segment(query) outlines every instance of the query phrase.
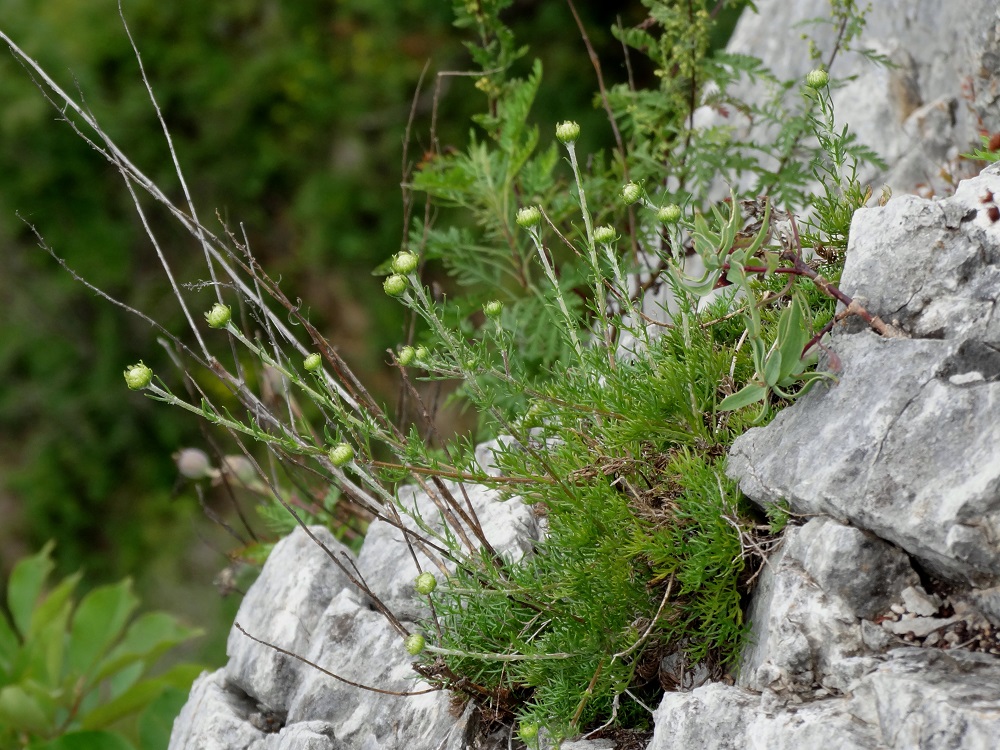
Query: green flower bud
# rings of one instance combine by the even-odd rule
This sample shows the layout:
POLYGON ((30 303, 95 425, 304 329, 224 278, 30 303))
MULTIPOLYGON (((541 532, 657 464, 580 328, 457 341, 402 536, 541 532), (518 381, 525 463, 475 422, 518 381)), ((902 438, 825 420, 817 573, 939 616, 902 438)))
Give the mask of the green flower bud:
POLYGON ((413 362, 416 357, 416 350, 411 346, 404 346, 399 351, 397 355, 397 359, 400 365, 407 367, 413 362))
POLYGON ((311 372, 319 370, 322 364, 322 356, 318 353, 312 353, 305 358, 303 365, 305 370, 311 372))
POLYGON ((594 241, 603 244, 609 244, 616 240, 617 234, 612 226, 608 225, 604 225, 594 228, 594 241))
POLYGON ((423 595, 428 595, 436 589, 437 585, 436 577, 431 572, 424 572, 417 576, 415 583, 415 588, 417 592, 423 595))
POLYGON ((580 125, 572 121, 564 121, 556 124, 556 136, 559 141, 565 144, 573 143, 578 139, 581 131, 580 125))
POLYGON ((406 275, 411 273, 418 267, 418 258, 415 254, 408 252, 400 252, 393 260, 391 266, 393 271, 398 274, 406 275))
POLYGON ((500 300, 491 300, 484 305, 484 312, 487 317, 494 319, 498 318, 502 314, 503 304, 500 300))
POLYGON ((808 87, 814 89, 820 89, 826 86, 829 81, 829 75, 824 69, 814 69, 808 73, 805 80, 808 87))
POLYGON ((232 313, 230 307, 221 303, 215 303, 211 309, 205 315, 206 320, 211 328, 218 329, 226 327, 229 323, 232 317, 232 313))
POLYGON ((145 388, 150 385, 153 373, 151 369, 140 361, 139 363, 130 366, 124 371, 124 375, 128 388, 132 390, 140 390, 145 388))
POLYGON ((536 206, 528 206, 522 208, 517 212, 516 219, 516 223, 523 228, 530 228, 538 225, 541 220, 541 214, 540 209, 536 206))
POLYGON ((179 474, 188 479, 195 480, 218 476, 218 472, 214 469, 208 456, 203 450, 196 448, 184 448, 173 455, 179 474))
POLYGON ((328 453, 328 458, 335 467, 340 468, 346 465, 352 461, 355 455, 354 450, 348 443, 341 443, 330 449, 328 453))
POLYGON ((633 182, 630 182, 623 186, 621 193, 623 201, 627 204, 631 204, 634 203, 640 199, 642 192, 641 186, 633 182))
POLYGON ((384 282, 383 287, 386 294, 393 297, 397 297, 401 295, 406 291, 408 283, 406 276, 399 274, 394 274, 387 277, 384 282))
POLYGON ((667 204, 659 208, 657 212, 657 217, 660 222, 668 224, 675 224, 680 221, 682 214, 681 208, 675 204, 667 204))
POLYGON ((410 655, 416 656, 424 650, 426 643, 424 636, 417 633, 415 633, 408 636, 405 640, 405 648, 410 655))
POLYGON ((540 728, 537 722, 521 722, 519 726, 518 733, 521 739, 529 742, 537 737, 540 728))
POLYGON ((426 362, 429 356, 429 350, 424 346, 418 346, 415 351, 415 358, 417 362, 426 362))

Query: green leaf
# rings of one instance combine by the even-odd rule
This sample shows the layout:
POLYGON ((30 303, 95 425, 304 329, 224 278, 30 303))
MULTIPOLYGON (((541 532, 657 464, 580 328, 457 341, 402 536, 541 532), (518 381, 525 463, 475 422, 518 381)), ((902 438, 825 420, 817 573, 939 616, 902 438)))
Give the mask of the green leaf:
POLYGON ((46 579, 55 566, 50 557, 55 542, 49 541, 38 554, 21 560, 14 568, 10 576, 7 599, 14 625, 24 638, 29 633, 34 607, 46 579))
POLYGON ((9 680, 14 661, 20 648, 20 640, 12 627, 4 613, 0 610, 0 684, 7 682, 9 680))
POLYGON ((726 397, 718 406, 718 411, 733 411, 758 402, 764 399, 767 395, 768 389, 760 384, 753 383, 747 385, 739 391, 726 397))
POLYGON ((138 661, 145 661, 147 665, 151 663, 166 651, 176 645, 199 635, 201 631, 184 627, 173 617, 165 613, 155 612, 143 615, 133 622, 120 644, 111 651, 98 665, 94 679, 99 681, 124 669, 138 661))
POLYGON ((801 359, 802 351, 809 339, 811 333, 806 327, 806 320, 802 308, 803 304, 798 297, 793 297, 791 302, 782 313, 779 320, 777 337, 778 345, 777 351, 781 353, 782 365, 778 378, 775 382, 770 384, 785 383, 789 377, 797 374, 796 367, 801 359))
POLYGON ((128 578, 119 583, 98 588, 89 593, 81 602, 73 618, 67 657, 69 669, 75 674, 85 675, 106 652, 122 635, 127 622, 139 603, 138 599, 132 592, 132 584, 128 578))
POLYGON ((199 665, 181 664, 158 677, 144 680, 133 685, 125 692, 113 700, 96 708, 81 719, 81 726, 87 729, 95 729, 105 727, 120 719, 143 710, 170 688, 181 690, 189 689, 192 682, 204 669, 199 665))
POLYGON ((781 380, 782 374, 782 354, 780 350, 775 350, 768 356, 762 376, 767 386, 772 387, 776 385, 781 380))
POLYGON ((10 685, 0 690, 0 725, 21 731, 42 732, 51 729, 52 719, 43 708, 40 702, 19 685, 10 685))
POLYGON ((66 734, 54 740, 40 744, 34 742, 27 750, 135 750, 135 747, 119 734, 105 731, 80 731, 66 734))
POLYGON ((138 729, 139 741, 141 750, 167 750, 174 721, 187 701, 189 691, 172 687, 168 687, 162 694, 147 707, 138 720, 138 729))

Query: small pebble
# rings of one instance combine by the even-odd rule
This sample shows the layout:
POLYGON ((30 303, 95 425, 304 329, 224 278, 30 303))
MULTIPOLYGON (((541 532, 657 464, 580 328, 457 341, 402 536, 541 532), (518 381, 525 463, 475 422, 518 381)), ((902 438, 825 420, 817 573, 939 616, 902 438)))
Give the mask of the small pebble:
POLYGON ((905 608, 901 605, 897 604, 890 605, 890 610, 894 613, 898 615, 902 615, 906 612, 905 608))

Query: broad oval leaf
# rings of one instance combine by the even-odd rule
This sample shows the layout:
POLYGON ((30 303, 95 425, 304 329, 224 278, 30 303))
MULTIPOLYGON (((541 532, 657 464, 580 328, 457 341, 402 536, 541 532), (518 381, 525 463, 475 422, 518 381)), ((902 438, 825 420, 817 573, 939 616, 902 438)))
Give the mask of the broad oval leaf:
POLYGON ((45 581, 55 566, 50 557, 55 542, 49 541, 38 554, 21 560, 14 568, 9 578, 7 600, 14 625, 24 638, 29 632, 34 608, 45 581))
POLYGON ((766 387, 755 383, 750 383, 739 391, 726 397, 718 406, 718 411, 733 411, 758 402, 762 400, 766 397, 768 390, 766 387))
POLYGON ((69 668, 74 674, 85 675, 122 635, 128 620, 138 605, 138 599, 132 592, 131 581, 126 579, 117 584, 100 587, 89 593, 78 606, 72 622, 67 659, 69 668))

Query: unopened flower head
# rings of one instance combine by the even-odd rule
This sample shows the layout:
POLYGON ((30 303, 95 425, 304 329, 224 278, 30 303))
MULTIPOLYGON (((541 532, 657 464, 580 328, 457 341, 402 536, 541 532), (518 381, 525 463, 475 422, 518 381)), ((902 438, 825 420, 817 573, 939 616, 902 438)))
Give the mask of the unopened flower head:
POLYGON ((829 81, 829 75, 824 69, 814 69, 807 74, 806 79, 806 84, 809 88, 818 89, 825 87, 829 81))
POLYGON ((565 144, 573 143, 578 139, 581 131, 580 125, 573 121, 564 121, 556 124, 556 136, 559 141, 565 144))
POLYGON ((517 212, 516 219, 516 223, 523 228, 530 228, 538 225, 541 220, 541 214, 540 209, 536 206, 528 206, 522 208, 517 212))
POLYGON ((503 307, 503 303, 498 300, 491 300, 484 305, 484 312, 486 316, 492 319, 499 318, 502 313, 503 307))
POLYGON ((405 293, 408 285, 406 276, 397 273, 389 276, 384 281, 383 286, 385 293, 390 296, 397 297, 405 293))
POLYGON ((246 456, 239 454, 223 455, 220 467, 223 473, 245 485, 248 484, 257 478, 257 472, 253 464, 246 456))
POLYGON ((427 595, 433 592, 437 586, 437 581, 435 576, 429 572, 424 572, 417 576, 415 583, 415 588, 417 592, 423 595, 427 595))
POLYGON ((139 363, 129 366, 124 372, 124 376, 128 387, 133 390, 140 390, 145 388, 150 385, 153 373, 151 369, 140 361, 139 363))
POLYGON ((534 722, 521 722, 518 729, 518 734, 521 739, 529 742, 533 740, 537 737, 540 728, 538 723, 534 722))
POLYGON ((394 257, 391 266, 393 271, 398 274, 406 275, 415 271, 418 265, 418 258, 414 253, 406 252, 401 252, 394 257))
POLYGON ((187 479, 196 480, 217 476, 218 472, 214 469, 208 455, 203 450, 196 448, 183 448, 173 456, 179 473, 187 479))
POLYGON ((399 364, 405 367, 410 365, 416 357, 416 350, 411 346, 404 346, 398 351, 397 358, 399 364))
POLYGON ((657 217, 660 222, 668 224, 675 224, 681 219, 682 213, 681 208, 675 204, 667 204, 659 208, 657 212, 657 217))
POLYGON ((627 204, 631 204, 634 203, 640 199, 642 192, 641 186, 633 182, 630 182, 623 186, 621 193, 623 201, 627 204))
POLYGON ((604 225, 594 228, 594 241, 603 244, 609 244, 615 241, 617 234, 612 226, 608 225, 604 225))
POLYGON ((405 640, 405 647, 408 653, 414 656, 418 655, 424 650, 426 643, 424 636, 417 633, 415 633, 408 636, 405 640))
POLYGON ((226 327, 229 323, 232 317, 231 307, 217 302, 213 306, 205 315, 206 320, 211 328, 218 329, 226 327))
POLYGON ((318 353, 312 353, 307 356, 303 363, 304 369, 310 372, 314 372, 320 369, 322 362, 322 356, 318 353))
POLYGON ((346 465, 352 461, 355 454, 353 448, 347 443, 341 443, 331 448, 328 454, 328 458, 335 467, 340 468, 346 465))
POLYGON ((426 346, 418 346, 415 350, 415 358, 417 362, 425 362, 428 360, 430 352, 426 346))

